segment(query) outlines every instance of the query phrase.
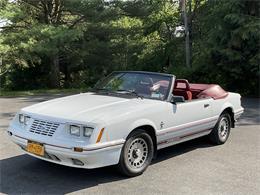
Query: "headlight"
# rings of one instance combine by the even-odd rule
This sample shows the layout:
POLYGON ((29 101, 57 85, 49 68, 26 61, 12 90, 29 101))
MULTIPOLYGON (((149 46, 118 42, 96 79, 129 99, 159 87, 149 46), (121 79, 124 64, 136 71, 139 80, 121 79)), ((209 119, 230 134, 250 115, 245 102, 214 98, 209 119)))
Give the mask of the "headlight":
POLYGON ((27 125, 28 125, 31 118, 32 117, 26 116, 24 116, 24 124, 27 125))
POLYGON ((83 135, 86 137, 90 137, 93 132, 94 128, 92 127, 83 127, 83 135))
POLYGON ((72 125, 70 125, 70 133, 71 135, 80 136, 80 126, 72 125))
POLYGON ((26 116, 23 114, 19 114, 19 121, 21 124, 28 125, 31 118, 30 116, 26 116))
POLYGON ((19 114, 19 122, 22 124, 24 124, 24 115, 23 114, 19 114))

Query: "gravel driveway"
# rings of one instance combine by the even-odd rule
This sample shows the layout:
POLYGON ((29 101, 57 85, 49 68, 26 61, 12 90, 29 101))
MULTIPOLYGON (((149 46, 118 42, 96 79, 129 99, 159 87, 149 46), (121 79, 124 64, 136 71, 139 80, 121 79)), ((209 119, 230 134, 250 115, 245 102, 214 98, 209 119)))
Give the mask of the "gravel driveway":
POLYGON ((18 147, 9 140, 5 130, 14 114, 22 107, 60 96, 56 96, 43 96, 8 98, 0 98, 0 166, 1 168, 0 193, 9 194, 18 194, 22 193, 33 194, 62 194, 66 193, 85 194, 172 194, 228 194, 260 194, 260 113, 260 99, 243 99, 243 105, 245 108, 245 112, 237 126, 231 133, 229 140, 226 144, 219 146, 210 145, 205 138, 201 138, 160 150, 158 157, 147 170, 143 175, 133 178, 122 177, 116 172, 114 167, 108 167, 91 170, 77 169, 54 164, 39 160, 24 154, 18 147))

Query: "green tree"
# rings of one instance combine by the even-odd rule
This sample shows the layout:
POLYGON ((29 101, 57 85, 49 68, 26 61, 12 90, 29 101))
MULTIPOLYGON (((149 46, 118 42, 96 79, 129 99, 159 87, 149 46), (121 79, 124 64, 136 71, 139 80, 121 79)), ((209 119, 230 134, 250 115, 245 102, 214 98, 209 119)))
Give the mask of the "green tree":
POLYGON ((178 0, 83 0, 79 1, 71 0, 18 0, 14 1, 0 0, 0 23, 6 22, 0 29, 0 53, 3 64, 0 68, 1 88, 12 89, 24 89, 70 87, 83 87, 92 85, 99 79, 114 70, 143 70, 168 72, 195 82, 219 83, 228 90, 233 90, 245 94, 257 94, 259 85, 259 1, 241 0, 186 0, 192 58, 192 68, 185 67, 185 42, 184 37, 176 37, 175 28, 183 25, 183 20, 178 0))
POLYGON ((227 1, 208 1, 200 10, 200 14, 197 18, 196 23, 196 31, 197 31, 195 39, 196 48, 194 50, 194 64, 197 70, 196 80, 207 81, 219 83, 226 87, 227 89, 241 92, 245 94, 259 93, 259 40, 260 36, 259 31, 260 24, 259 19, 259 2, 255 1, 233 0, 227 1))
POLYGON ((4 58, 4 63, 8 64, 9 68, 14 69, 18 68, 20 70, 27 67, 33 67, 41 65, 47 65, 43 68, 49 69, 49 80, 48 85, 51 87, 60 87, 60 62, 63 56, 64 50, 74 42, 78 40, 82 35, 80 28, 76 28, 75 26, 81 16, 75 14, 64 8, 64 1, 58 0, 53 1, 49 0, 42 1, 30 0, 19 0, 11 2, 5 0, 1 0, 1 9, 0 14, 3 19, 10 21, 9 25, 4 26, 1 35, 1 55, 9 57, 4 58))

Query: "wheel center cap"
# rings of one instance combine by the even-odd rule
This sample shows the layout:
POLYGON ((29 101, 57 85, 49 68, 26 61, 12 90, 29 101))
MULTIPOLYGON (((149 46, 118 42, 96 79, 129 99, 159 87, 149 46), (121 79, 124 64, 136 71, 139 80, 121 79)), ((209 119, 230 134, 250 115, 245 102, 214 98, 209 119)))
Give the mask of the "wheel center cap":
POLYGON ((134 158, 138 158, 141 154, 141 153, 140 149, 134 149, 133 152, 133 156, 134 158))

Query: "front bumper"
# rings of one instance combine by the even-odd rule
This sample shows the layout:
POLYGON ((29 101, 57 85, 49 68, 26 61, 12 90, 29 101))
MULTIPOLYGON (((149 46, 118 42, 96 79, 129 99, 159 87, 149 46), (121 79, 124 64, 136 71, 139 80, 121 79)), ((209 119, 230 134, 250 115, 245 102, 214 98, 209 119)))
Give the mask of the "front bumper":
POLYGON ((18 145, 28 154, 34 157, 51 162, 67 166, 80 168, 84 168, 88 169, 102 167, 117 164, 119 161, 120 156, 122 147, 124 143, 124 140, 120 140, 112 141, 104 143, 100 143, 93 145, 90 147, 84 147, 82 152, 78 152, 74 151, 74 148, 54 145, 53 144, 43 143, 45 152, 44 156, 40 156, 30 153, 26 151, 28 140, 35 141, 24 137, 16 135, 10 131, 8 131, 9 136, 11 137, 12 141, 18 145))

